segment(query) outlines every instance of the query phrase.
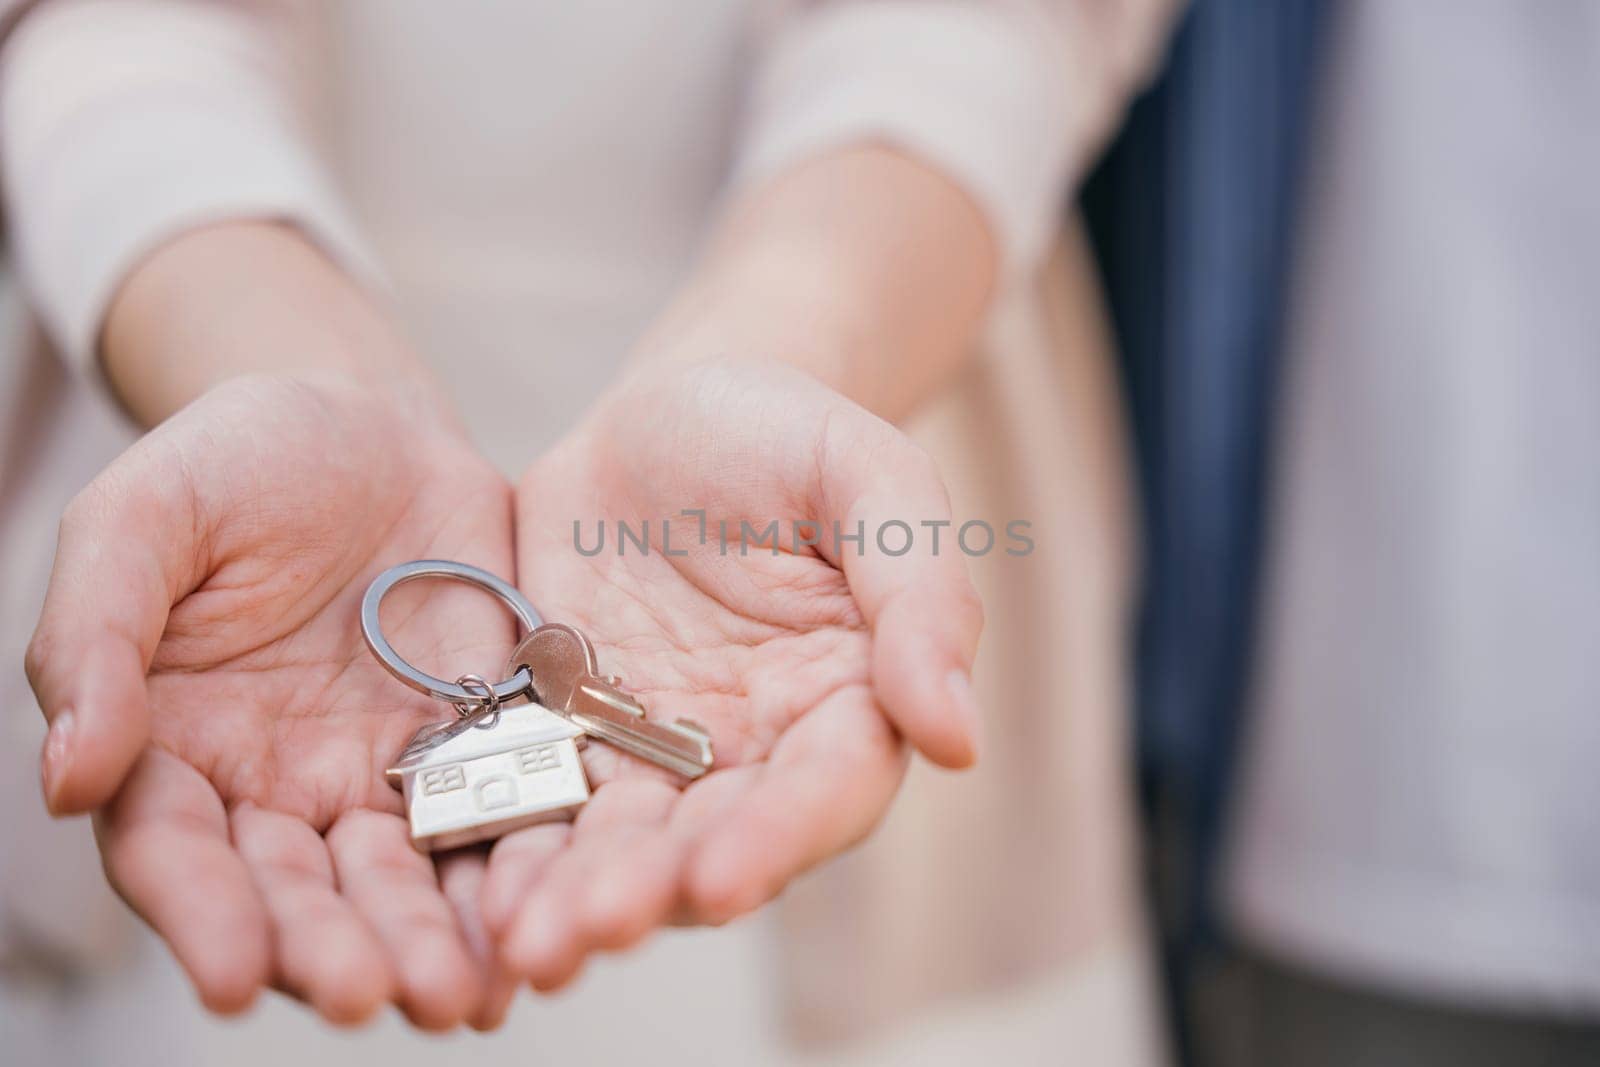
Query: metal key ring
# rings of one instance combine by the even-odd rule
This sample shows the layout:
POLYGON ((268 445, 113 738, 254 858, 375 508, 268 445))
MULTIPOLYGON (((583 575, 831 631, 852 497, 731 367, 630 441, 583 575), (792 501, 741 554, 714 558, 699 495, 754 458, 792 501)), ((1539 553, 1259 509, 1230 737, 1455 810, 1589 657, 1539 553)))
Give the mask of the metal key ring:
POLYGON ((476 707, 465 704, 453 705, 460 719, 472 719, 478 728, 488 728, 498 724, 501 701, 495 694, 492 684, 480 675, 469 673, 456 678, 456 684, 480 697, 480 702, 476 707))
POLYGON ((398 565, 383 572, 374 579, 364 595, 361 610, 361 628, 368 647, 387 670, 406 685, 435 698, 457 705, 478 706, 509 701, 525 692, 532 681, 526 667, 489 689, 491 697, 421 671, 401 657, 383 634, 379 619, 379 610, 384 596, 395 587, 408 582, 428 578, 448 578, 462 581, 487 591, 502 601, 517 617, 525 632, 542 625, 542 618, 530 602, 513 586, 487 571, 463 563, 441 560, 419 560, 398 565))

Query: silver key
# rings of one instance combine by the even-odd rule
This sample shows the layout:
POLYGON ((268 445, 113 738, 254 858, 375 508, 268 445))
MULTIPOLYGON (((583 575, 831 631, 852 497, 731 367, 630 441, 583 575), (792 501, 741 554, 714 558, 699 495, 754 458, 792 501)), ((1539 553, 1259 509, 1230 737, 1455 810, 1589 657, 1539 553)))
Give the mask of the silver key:
POLYGON ((669 723, 649 720, 641 703, 620 688, 618 679, 598 675, 594 648, 585 635, 572 626, 551 623, 536 627, 518 646, 508 662, 508 676, 525 666, 530 673, 531 687, 540 703, 574 723, 586 734, 690 779, 701 777, 713 763, 711 737, 701 726, 684 719, 669 723))

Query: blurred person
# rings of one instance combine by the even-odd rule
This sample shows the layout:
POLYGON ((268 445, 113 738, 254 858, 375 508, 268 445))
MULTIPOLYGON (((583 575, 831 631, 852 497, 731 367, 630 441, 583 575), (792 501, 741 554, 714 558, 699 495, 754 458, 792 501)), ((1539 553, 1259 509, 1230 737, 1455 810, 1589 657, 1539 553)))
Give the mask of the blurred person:
POLYGON ((1571 1064, 1600 1062, 1600 849, 1594 841, 1595 779, 1600 519, 1600 399, 1599 206, 1600 7, 1584 2, 1251 3, 1198 0, 1176 40, 1166 81, 1139 108, 1088 194, 1130 371, 1149 525, 1150 562, 1141 641, 1141 751, 1157 886, 1189 1061, 1206 1065, 1571 1064))
MULTIPOLYGON (((963 688, 977 626, 960 556, 735 563, 579 563, 567 540, 572 518, 665 516, 696 504, 759 518, 806 506, 817 520, 958 518, 924 453, 877 418, 910 419, 956 483, 956 507, 1012 508, 1054 539, 1031 570, 984 564, 994 629, 977 684, 992 709, 986 775, 969 794, 931 780, 886 838, 815 881, 790 913, 794 1018, 833 1037, 899 1019, 862 1057, 963 1062, 982 1049, 1052 1063, 1066 1046, 1098 1062, 1159 1063, 1125 863, 1118 713, 1123 561, 1118 427, 1082 246, 1068 239, 1042 273, 1065 187, 1082 171, 1161 45, 1165 4, 500 5, 207 3, 196 0, 51 0, 16 7, 0 65, 0 150, 14 258, 50 346, 83 373, 62 382, 20 321, 4 498, 8 599, 37 597, 55 515, 126 437, 94 385, 149 431, 70 507, 30 667, 53 731, 44 745, 44 791, 55 813, 92 810, 111 882, 166 939, 208 1006, 233 1012, 270 982, 336 1023, 362 1020, 388 1000, 424 1029, 498 1025, 515 982, 565 986, 592 952, 632 946, 663 922, 724 921, 759 905, 800 871, 861 838, 881 816, 906 766, 898 736, 952 767, 976 756, 975 700, 963 688), (411 851, 377 767, 432 707, 404 698, 354 642, 352 599, 381 566, 420 554, 458 556, 516 577, 549 617, 582 620, 636 688, 707 718, 735 763, 682 795, 646 777, 608 783, 576 828, 537 827, 432 867, 411 851)), ((606 1059, 668 1049, 705 1064, 779 1055, 751 992, 749 935, 668 942, 509 1026, 518 1051, 606 1059)), ((246 1062, 312 1054, 316 1030, 275 1007, 243 1030, 165 1028, 135 1046, 114 1020, 174 1016, 170 965, 146 956, 130 990, 70 980, 39 997, 8 976, 2 1013, 54 1059, 246 1062)), ((29 870, 61 867, 7 828, 6 972, 92 974, 100 944, 80 880, 27 905, 29 870)), ((494 657, 510 636, 493 609, 431 589, 401 638, 437 661, 494 657)), ((437 1055, 391 1026, 370 1039, 398 1063, 437 1055)))

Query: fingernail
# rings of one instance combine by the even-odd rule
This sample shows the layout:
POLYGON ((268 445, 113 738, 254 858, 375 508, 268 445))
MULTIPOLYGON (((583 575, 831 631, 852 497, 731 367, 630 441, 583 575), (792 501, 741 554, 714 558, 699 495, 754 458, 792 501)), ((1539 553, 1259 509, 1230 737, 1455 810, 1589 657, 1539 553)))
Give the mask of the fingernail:
POLYGON ((962 720, 972 744, 975 756, 981 747, 982 725, 982 714, 976 699, 973 694, 969 674, 960 670, 953 670, 947 675, 946 683, 959 715, 962 720))
POLYGON ((75 726, 75 714, 70 708, 56 715, 48 732, 41 760, 41 782, 48 809, 55 810, 59 790, 70 761, 70 748, 75 726))

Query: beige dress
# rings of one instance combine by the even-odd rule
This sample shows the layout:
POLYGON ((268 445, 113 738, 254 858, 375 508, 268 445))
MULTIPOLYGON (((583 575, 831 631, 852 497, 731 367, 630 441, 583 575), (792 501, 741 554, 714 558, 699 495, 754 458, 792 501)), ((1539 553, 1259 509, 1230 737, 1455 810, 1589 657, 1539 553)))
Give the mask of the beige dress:
POLYGON ((237 215, 287 217, 392 295, 395 309, 473 418, 486 454, 513 474, 575 421, 688 268, 730 180, 751 182, 801 157, 853 139, 889 140, 945 168, 989 211, 1012 278, 983 349, 957 388, 919 415, 913 430, 945 464, 958 516, 1031 520, 1035 552, 973 560, 991 618, 975 682, 990 717, 982 769, 959 777, 917 767, 887 826, 860 850, 797 884, 779 907, 727 930, 669 933, 634 955, 602 962, 574 993, 521 1003, 501 1036, 505 1053, 594 1063, 688 1048, 682 1020, 714 1012, 719 1040, 693 1062, 963 1062, 1009 1049, 1011 1062, 1159 1063, 1128 859, 1121 669, 1129 548, 1123 449, 1097 301, 1082 244, 1054 239, 1058 200, 1156 51, 1165 3, 742 3, 521 4, 349 1, 292 19, 294 5, 155 0, 54 0, 24 20, 0 57, 0 145, 15 257, 32 305, 3 319, 14 406, 0 488, 5 704, 16 820, 0 824, 0 948, 34 975, 104 974, 42 1012, 34 979, 0 978, 0 1021, 47 1047, 120 1061, 260 1063, 380 1054, 393 1063, 429 1062, 437 1049, 390 1021, 360 1036, 332 1038, 303 1011, 274 999, 241 1025, 204 1020, 160 951, 138 932, 117 957, 117 908, 101 890, 83 826, 45 823, 32 787, 40 725, 16 666, 39 599, 59 507, 126 437, 93 385, 92 343, 106 296, 141 251, 200 220, 237 215), (124 1018, 159 1019, 162 1037, 130 1050, 116 1026, 124 1018), (80 373, 50 369, 32 315, 80 373), (609 1021, 616 1002, 629 1004, 629 1026, 609 1021), (309 134, 286 102, 308 105, 309 134))
MULTIPOLYGON (((908 427, 945 470, 955 515, 1017 517, 1031 521, 1034 553, 1018 558, 994 554, 972 559, 986 609, 986 627, 973 682, 987 717, 982 761, 974 771, 954 775, 917 763, 885 826, 860 850, 839 860, 790 889, 781 918, 790 934, 783 962, 790 977, 788 1008, 801 1033, 822 1037, 862 1034, 886 1020, 956 1016, 957 1026, 969 1025, 984 1035, 977 1045, 1009 1063, 1059 1062, 1039 1055, 1041 1041, 1083 1063, 1153 1064, 1163 1060, 1134 875, 1128 759, 1125 639, 1134 550, 1124 437, 1104 323, 1090 262, 1076 229, 1065 233, 1048 267, 1027 295, 998 308, 986 345, 951 392, 920 413, 908 427), (959 1021, 971 1004, 982 1004, 984 1025, 959 1021)), ((928 1036, 920 1047, 933 1057, 943 1037, 928 1036)))

